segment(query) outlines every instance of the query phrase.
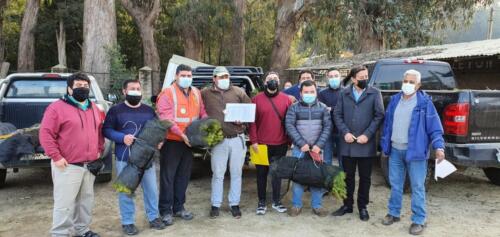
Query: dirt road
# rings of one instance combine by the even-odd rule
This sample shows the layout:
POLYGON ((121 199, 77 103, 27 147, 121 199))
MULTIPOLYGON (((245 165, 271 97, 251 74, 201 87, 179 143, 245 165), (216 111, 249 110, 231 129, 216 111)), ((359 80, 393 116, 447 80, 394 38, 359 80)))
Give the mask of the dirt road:
MULTIPOLYGON (((174 225, 162 231, 149 230, 143 211, 142 193, 137 194, 138 209, 136 222, 142 236, 284 236, 407 236, 411 213, 410 209, 409 196, 405 194, 402 221, 389 227, 383 226, 380 221, 386 213, 386 206, 389 190, 385 185, 379 169, 374 170, 369 210, 372 218, 367 222, 361 222, 356 211, 343 217, 330 217, 320 218, 313 215, 309 206, 309 193, 306 193, 306 204, 302 214, 298 217, 293 218, 270 211, 264 216, 256 216, 254 212, 256 205, 256 192, 255 173, 253 169, 246 167, 241 207, 243 212, 243 218, 237 221, 231 217, 227 208, 223 208, 222 216, 215 220, 208 219, 210 192, 210 177, 204 177, 192 181, 189 187, 186 207, 195 213, 195 220, 188 222, 177 220, 174 225)), ((428 226, 424 236, 487 236, 496 237, 500 236, 500 187, 488 183, 481 170, 470 169, 465 172, 458 172, 439 182, 432 182, 428 191, 428 226)), ((51 224, 52 198, 52 189, 49 170, 22 170, 15 174, 9 172, 6 187, 0 190, 0 237, 42 236, 49 236, 48 232, 51 224)), ((104 236, 122 236, 116 194, 109 184, 96 184, 96 201, 92 229, 104 236)), ((329 196, 323 203, 331 212, 340 205, 329 196)), ((291 196, 289 193, 285 198, 284 203, 289 205, 291 196)))

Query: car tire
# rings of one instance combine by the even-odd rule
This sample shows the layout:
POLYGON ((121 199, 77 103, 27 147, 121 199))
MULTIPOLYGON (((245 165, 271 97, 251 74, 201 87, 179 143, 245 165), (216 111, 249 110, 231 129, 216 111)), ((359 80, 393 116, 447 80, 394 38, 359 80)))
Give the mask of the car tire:
POLYGON ((484 168, 483 170, 486 176, 490 181, 492 183, 496 185, 500 186, 500 168, 495 168, 492 167, 488 168, 484 168))
POLYGON ((5 184, 6 179, 7 169, 0 169, 0 188, 2 188, 5 184))

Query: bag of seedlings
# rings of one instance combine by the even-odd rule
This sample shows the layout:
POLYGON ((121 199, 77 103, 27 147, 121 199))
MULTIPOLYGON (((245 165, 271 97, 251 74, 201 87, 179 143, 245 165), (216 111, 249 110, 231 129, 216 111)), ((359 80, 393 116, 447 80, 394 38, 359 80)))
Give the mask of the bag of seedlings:
POLYGON ((211 148, 220 143, 224 138, 222 127, 221 123, 216 119, 204 118, 205 119, 196 120, 191 123, 187 128, 185 133, 189 140, 192 147, 206 149, 211 148))

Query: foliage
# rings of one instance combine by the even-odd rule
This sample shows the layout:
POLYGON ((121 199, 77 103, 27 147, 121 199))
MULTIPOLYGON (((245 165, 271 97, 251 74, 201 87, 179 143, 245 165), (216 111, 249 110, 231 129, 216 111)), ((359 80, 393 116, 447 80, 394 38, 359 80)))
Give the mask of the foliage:
POLYGON ((119 96, 123 99, 122 90, 122 85, 125 80, 134 79, 136 74, 136 68, 127 69, 125 65, 126 60, 126 56, 122 54, 120 50, 120 46, 113 47, 107 48, 107 53, 111 63, 110 68, 110 82, 109 93, 115 94, 119 96))

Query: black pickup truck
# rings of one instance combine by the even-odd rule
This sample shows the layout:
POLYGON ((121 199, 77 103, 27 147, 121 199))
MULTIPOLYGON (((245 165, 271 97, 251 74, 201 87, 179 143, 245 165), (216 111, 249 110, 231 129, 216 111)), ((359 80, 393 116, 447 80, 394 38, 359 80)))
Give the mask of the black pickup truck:
MULTIPOLYGON (((28 128, 33 125, 41 122, 44 112, 48 105, 62 97, 66 92, 66 83, 67 77, 71 74, 41 73, 16 73, 10 75, 4 79, 0 79, 0 122, 12 124, 18 129, 28 128)), ((11 169, 17 173, 19 169, 28 168, 50 168, 50 158, 44 155, 43 149, 39 146, 35 148, 35 155, 26 155, 22 157, 14 157, 6 161, 0 160, 0 188, 4 185, 6 179, 7 169, 11 169)), ((102 113, 107 112, 112 103, 106 100, 94 77, 90 76, 91 84, 91 88, 90 99, 95 102, 102 113)), ((112 145, 110 141, 106 139, 105 150, 102 155, 105 162, 105 167, 103 171, 95 180, 99 182, 106 182, 111 180, 112 168, 112 145)))
MULTIPOLYGON (((500 185, 500 91, 492 90, 479 90, 457 89, 456 83, 453 72, 449 64, 445 62, 414 59, 384 59, 368 65, 370 75, 369 84, 381 90, 385 106, 389 103, 390 97, 400 91, 403 75, 406 70, 413 69, 418 70, 421 74, 421 89, 430 95, 441 119, 444 130, 445 147, 446 158, 457 166, 482 168, 490 181, 496 185, 500 185)), ((387 158, 381 153, 381 166, 387 181, 388 173, 387 158)), ((433 173, 433 162, 429 162, 429 174, 433 173)))

